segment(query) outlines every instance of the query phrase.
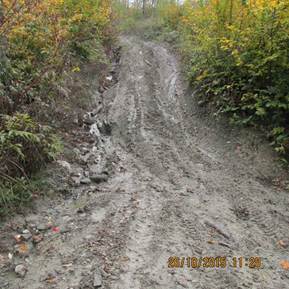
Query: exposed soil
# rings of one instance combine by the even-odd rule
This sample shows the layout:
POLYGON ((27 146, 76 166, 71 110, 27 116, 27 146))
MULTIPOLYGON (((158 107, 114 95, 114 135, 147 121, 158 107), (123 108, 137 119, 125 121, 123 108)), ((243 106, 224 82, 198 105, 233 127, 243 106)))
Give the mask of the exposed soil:
POLYGON ((78 160, 69 165, 64 163, 71 185, 66 188, 68 194, 59 199, 41 201, 34 213, 21 218, 17 217, 3 226, 10 236, 2 236, 0 288, 18 289, 81 288, 134 289, 229 288, 241 288, 278 289, 289 288, 289 272, 280 267, 280 262, 289 259, 289 201, 288 194, 280 185, 284 173, 278 167, 267 143, 253 133, 246 130, 233 130, 223 124, 218 126, 198 108, 193 95, 187 90, 175 57, 164 46, 130 37, 122 37, 122 54, 117 82, 103 94, 103 108, 97 115, 97 121, 89 127, 95 142, 81 142, 78 146, 78 160), (227 268, 186 268, 168 268, 169 256, 190 257, 227 256, 227 268), (36 240, 24 253, 14 247, 12 229, 17 230, 28 229, 37 236, 42 236, 44 240, 36 240), (260 255, 263 265, 258 269, 232 267, 233 256, 247 258, 260 255), (15 265, 23 264, 28 271, 20 279, 14 271, 15 265), (8 260, 7 253, 14 250, 14 255, 8 260), (97 173, 97 178, 91 176, 97 173))

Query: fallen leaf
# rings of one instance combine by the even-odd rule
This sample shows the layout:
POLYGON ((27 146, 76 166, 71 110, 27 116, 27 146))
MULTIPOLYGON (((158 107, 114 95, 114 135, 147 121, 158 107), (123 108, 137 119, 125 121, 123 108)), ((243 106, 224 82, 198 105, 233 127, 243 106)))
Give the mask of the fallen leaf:
POLYGON ((211 244, 215 244, 215 241, 211 240, 208 240, 207 243, 211 244))
POLYGON ((285 240, 279 240, 277 243, 278 245, 284 248, 287 248, 289 246, 289 242, 285 240))
POLYGON ((52 227, 52 231, 56 233, 59 233, 60 232, 60 228, 58 227, 52 227))
POLYGON ((56 277, 50 276, 48 278, 47 276, 46 282, 50 284, 56 283, 57 279, 56 277))
POLYGON ((50 278, 52 279, 47 279, 46 282, 50 284, 56 283, 57 279, 56 281, 56 278, 50 278))
POLYGON ((29 250, 28 245, 26 243, 22 243, 17 246, 17 250, 19 254, 23 255, 27 254, 27 253, 29 250))
POLYGON ((285 270, 289 270, 289 261, 287 260, 282 260, 280 263, 281 267, 285 270))

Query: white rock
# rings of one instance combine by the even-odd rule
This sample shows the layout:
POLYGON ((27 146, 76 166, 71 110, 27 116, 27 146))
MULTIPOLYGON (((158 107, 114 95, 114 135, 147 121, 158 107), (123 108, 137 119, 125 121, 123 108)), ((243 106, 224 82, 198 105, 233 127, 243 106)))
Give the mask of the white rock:
POLYGON ((27 230, 23 230, 23 234, 22 235, 25 240, 28 240, 32 238, 32 235, 30 231, 26 229, 27 230))
POLYGON ((102 287, 102 278, 101 274, 99 270, 96 270, 94 274, 94 280, 93 284, 94 288, 98 288, 102 287))
POLYGON ((21 265, 17 265, 15 268, 15 273, 19 276, 23 278, 23 276, 24 278, 28 270, 24 265, 20 264, 21 265))
POLYGON ((96 123, 95 123, 91 126, 90 130, 90 134, 96 136, 96 137, 100 137, 100 132, 96 123))

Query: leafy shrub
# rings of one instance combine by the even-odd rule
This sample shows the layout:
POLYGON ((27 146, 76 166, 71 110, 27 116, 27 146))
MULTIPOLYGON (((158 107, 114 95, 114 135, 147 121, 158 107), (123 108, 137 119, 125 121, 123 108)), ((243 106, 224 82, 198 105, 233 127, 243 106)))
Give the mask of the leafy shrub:
POLYGON ((4 212, 12 206, 24 204, 31 199, 32 193, 35 189, 30 180, 31 174, 35 172, 45 165, 49 161, 53 160, 62 149, 60 141, 52 132, 51 128, 39 125, 26 114, 16 113, 14 116, 2 115, 0 125, 0 214, 4 212))
POLYGON ((26 205, 32 198, 33 191, 36 189, 32 183, 26 179, 22 179, 15 178, 7 180, 6 179, 5 183, 0 183, 0 216, 4 215, 13 209, 18 208, 25 204, 26 205))
POLYGON ((55 85, 61 78, 64 70, 71 71, 81 61, 86 61, 92 57, 95 61, 101 53, 96 53, 95 49, 96 45, 101 52, 103 46, 109 45, 114 36, 111 27, 111 9, 109 0, 96 1, 92 0, 40 0, 25 1, 20 4, 13 0, 4 0, 2 10, 3 15, 0 24, 0 44, 0 50, 6 51, 5 73, 0 73, 0 88, 2 88, 0 99, 9 98, 12 105, 12 110, 18 110, 20 106, 30 104, 37 98, 41 97, 45 101, 51 85, 55 85))
POLYGON ((178 30, 180 34, 180 40, 188 75, 193 84, 201 88, 200 98, 216 105, 218 113, 228 113, 234 122, 239 124, 261 126, 267 130, 268 134, 272 139, 272 143, 280 153, 288 153, 289 109, 289 52, 288 48, 289 38, 289 2, 284 0, 257 1, 249 0, 245 1, 241 0, 211 0, 203 1, 186 2, 178 7, 179 12, 171 13, 171 4, 165 1, 163 16, 166 25, 178 30))
POLYGON ((13 116, 3 115, 1 120, 0 141, 0 165, 1 167, 0 172, 1 176, 25 176, 30 175, 48 162, 54 159, 57 154, 61 151, 61 146, 60 142, 52 132, 50 127, 45 126, 41 126, 34 121, 26 114, 17 113, 13 116))
POLYGON ((104 61, 106 53, 114 41, 114 32, 111 25, 112 21, 111 4, 110 0, 32 0, 26 1, 4 0, 0 2, 0 141, 0 208, 9 204, 22 203, 31 197, 31 176, 48 162, 54 159, 61 149, 61 144, 51 128, 38 123, 41 113, 35 109, 40 103, 42 108, 48 106, 52 99, 56 96, 60 86, 65 82, 63 76, 79 72, 81 63, 91 61, 104 61), (32 111, 34 120, 27 114, 15 113, 32 111))

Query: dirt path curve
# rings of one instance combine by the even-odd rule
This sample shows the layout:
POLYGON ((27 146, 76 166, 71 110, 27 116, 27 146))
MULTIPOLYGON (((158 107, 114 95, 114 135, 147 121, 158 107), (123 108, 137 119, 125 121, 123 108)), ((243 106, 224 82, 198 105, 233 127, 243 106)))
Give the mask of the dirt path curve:
MULTIPOLYGON (((107 183, 100 185, 96 191, 85 194, 79 198, 56 206, 53 210, 58 212, 55 218, 63 222, 72 222, 78 228, 61 238, 51 241, 54 251, 40 250, 31 257, 29 271, 23 280, 5 276, 10 283, 5 288, 37 289, 42 288, 66 288, 140 289, 227 288, 289 289, 289 273, 280 267, 280 262, 288 257, 289 250, 277 245, 278 240, 287 240, 289 236, 289 195, 269 182, 274 176, 272 159, 261 143, 258 149, 252 147, 240 136, 230 134, 201 117, 181 81, 177 60, 163 47, 154 43, 141 41, 133 37, 123 37, 119 79, 118 83, 105 93, 105 116, 112 125, 112 135, 108 142, 106 154, 114 168, 114 173, 107 183), (183 268, 176 269, 168 268, 169 256, 190 257, 207 257, 227 256, 227 268, 187 268, 186 262, 183 268), (232 268, 234 256, 248 258, 252 256, 260 256, 262 260, 262 269, 238 268, 232 268), (56 273, 57 282, 46 282, 43 278, 52 268, 56 273), (81 214, 75 214, 75 202, 85 203, 86 210, 81 214)), ((44 242, 43 248, 48 248, 48 244, 44 242)))

